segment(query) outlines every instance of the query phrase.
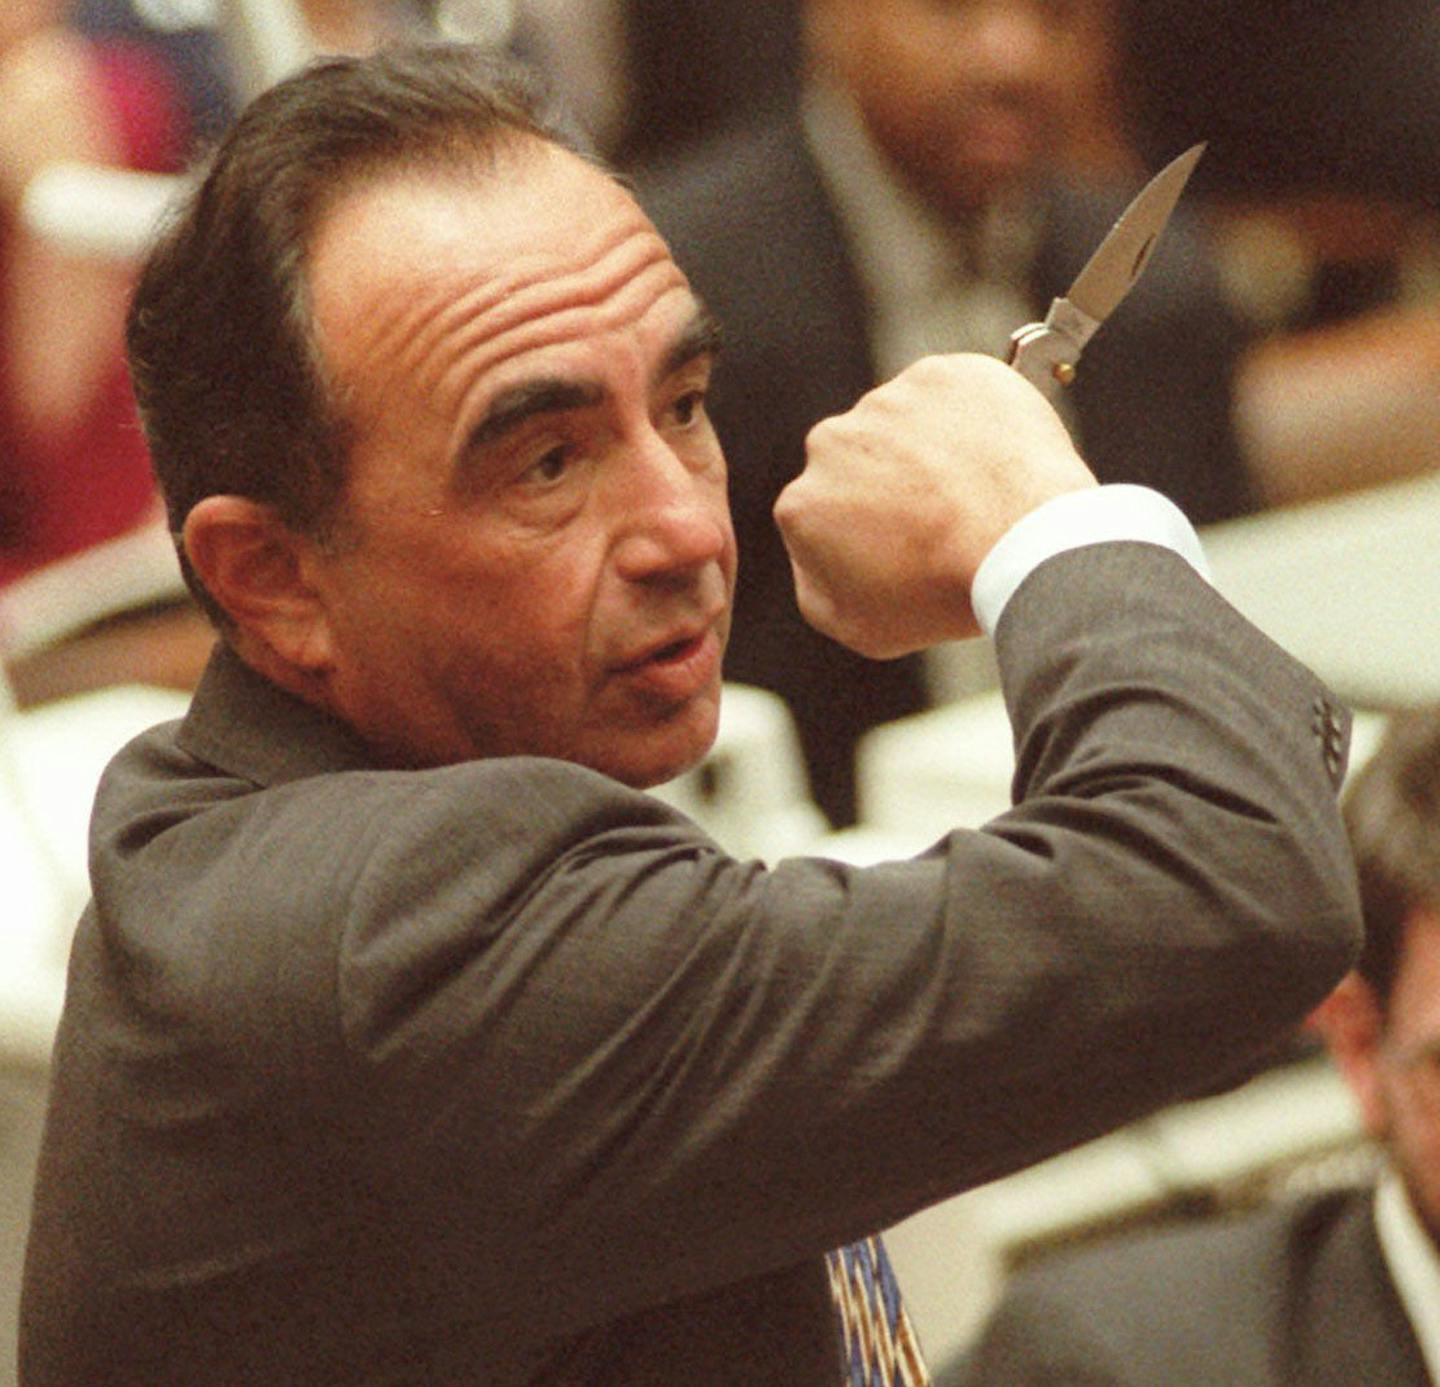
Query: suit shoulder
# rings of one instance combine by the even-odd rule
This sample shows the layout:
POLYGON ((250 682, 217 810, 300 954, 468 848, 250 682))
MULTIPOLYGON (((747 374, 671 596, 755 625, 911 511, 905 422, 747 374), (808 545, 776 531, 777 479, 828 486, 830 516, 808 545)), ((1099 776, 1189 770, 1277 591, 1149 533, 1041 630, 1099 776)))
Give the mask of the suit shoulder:
POLYGON ((1293 1281, 1294 1226, 1311 1218, 1312 1206, 1298 1203, 1227 1217, 1209 1217, 1123 1235, 1040 1260, 1016 1273, 975 1342, 963 1351, 945 1382, 1001 1387, 1043 1381, 1161 1387, 1218 1382, 1267 1382, 1285 1331, 1293 1281))
POLYGON ((1279 1285, 1286 1267, 1305 1254, 1303 1249, 1364 1195, 1348 1190, 1302 1200, 1284 1201, 1227 1215, 1198 1217, 1124 1235, 1049 1257, 1018 1274, 1013 1284, 1016 1295, 1091 1307, 1128 1305, 1143 1318, 1148 1308, 1161 1303, 1226 1303, 1250 1287, 1273 1289, 1279 1285))
POLYGON ((702 293, 731 304, 755 304, 757 313, 770 314, 778 295, 816 285, 833 294, 837 280, 849 281, 851 273, 838 220, 796 121, 780 116, 721 135, 671 164, 637 172, 632 180, 640 202, 702 293))
POLYGON ((799 124, 780 113, 760 120, 729 127, 673 156, 635 169, 631 179, 643 205, 657 221, 724 219, 734 218, 735 207, 725 200, 737 195, 766 198, 794 185, 797 171, 810 169, 799 124))

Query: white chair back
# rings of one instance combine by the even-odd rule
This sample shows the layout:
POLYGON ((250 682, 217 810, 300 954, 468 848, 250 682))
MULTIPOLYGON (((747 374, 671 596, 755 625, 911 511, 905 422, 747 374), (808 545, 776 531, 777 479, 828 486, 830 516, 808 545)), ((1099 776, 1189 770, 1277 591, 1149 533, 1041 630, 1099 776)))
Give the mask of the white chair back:
POLYGON ((87 858, 89 821, 96 788, 106 764, 121 746, 146 728, 184 713, 188 695, 152 687, 124 686, 86 693, 21 712, 10 701, 0 712, 0 881, 4 881, 0 916, 0 1055, 9 1063, 22 1056, 47 1057, 58 1015, 71 930, 89 895, 87 858))
POLYGON ((828 830, 828 822, 812 799, 792 715, 782 699, 766 690, 735 684, 724 685, 720 727, 714 747, 697 767, 656 790, 655 794, 689 815, 735 856, 773 861, 810 849, 828 830))

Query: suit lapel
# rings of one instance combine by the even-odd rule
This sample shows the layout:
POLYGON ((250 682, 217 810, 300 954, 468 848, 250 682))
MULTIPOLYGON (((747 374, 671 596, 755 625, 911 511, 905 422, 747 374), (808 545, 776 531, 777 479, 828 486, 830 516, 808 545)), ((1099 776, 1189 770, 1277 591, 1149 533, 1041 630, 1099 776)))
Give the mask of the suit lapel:
POLYGON ((1340 1215, 1316 1231, 1317 1242, 1304 1284, 1296 1288, 1288 1345, 1290 1365, 1282 1381, 1308 1387, 1358 1387, 1359 1383, 1388 1387, 1431 1387, 1419 1346, 1386 1267, 1375 1230, 1372 1192, 1367 1189, 1348 1194, 1340 1215))

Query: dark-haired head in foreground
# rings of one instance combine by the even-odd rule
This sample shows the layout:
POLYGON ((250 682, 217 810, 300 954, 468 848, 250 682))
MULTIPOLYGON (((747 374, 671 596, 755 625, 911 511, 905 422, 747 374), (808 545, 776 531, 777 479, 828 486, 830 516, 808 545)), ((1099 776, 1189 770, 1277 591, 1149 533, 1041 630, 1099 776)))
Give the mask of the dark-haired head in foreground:
POLYGON ((129 344, 138 397, 188 579, 246 660, 286 689, 337 714, 389 761, 415 766, 525 750, 578 761, 633 784, 657 784, 697 759, 713 739, 735 561, 721 455, 703 408, 716 332, 660 239, 628 193, 549 120, 517 72, 470 48, 429 47, 325 64, 263 95, 239 120, 145 269, 130 316, 129 344))

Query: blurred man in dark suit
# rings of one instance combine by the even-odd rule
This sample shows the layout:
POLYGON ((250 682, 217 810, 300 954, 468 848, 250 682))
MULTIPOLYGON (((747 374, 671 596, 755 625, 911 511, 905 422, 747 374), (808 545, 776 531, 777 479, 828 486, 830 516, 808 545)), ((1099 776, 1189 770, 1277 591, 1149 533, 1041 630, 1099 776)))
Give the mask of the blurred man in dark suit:
MULTIPOLYGON (((1001 354, 1011 332, 1062 293, 1136 187, 1100 193, 1061 178, 1059 151, 1092 118, 1104 81, 1109 0, 991 0, 941 7, 922 0, 809 0, 804 12, 808 74, 798 101, 640 181, 647 206, 734 342, 714 392, 715 419, 732 461, 732 499, 742 559, 730 677, 780 691, 797 714, 816 798, 837 824, 854 819, 853 750, 866 728, 923 707, 929 698, 920 661, 868 662, 809 632, 794 608, 787 561, 769 518, 775 496, 800 467, 806 430, 856 395, 928 352, 968 349, 1001 354)), ((1097 476, 1154 484, 1199 524, 1241 514, 1253 504, 1230 420, 1230 377, 1241 336, 1222 304, 1206 253, 1181 220, 1171 229, 1145 279, 1093 343, 1070 401, 1073 425, 1097 476)))

